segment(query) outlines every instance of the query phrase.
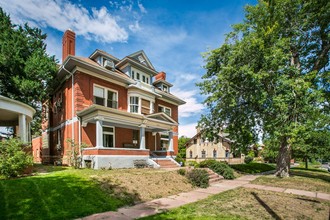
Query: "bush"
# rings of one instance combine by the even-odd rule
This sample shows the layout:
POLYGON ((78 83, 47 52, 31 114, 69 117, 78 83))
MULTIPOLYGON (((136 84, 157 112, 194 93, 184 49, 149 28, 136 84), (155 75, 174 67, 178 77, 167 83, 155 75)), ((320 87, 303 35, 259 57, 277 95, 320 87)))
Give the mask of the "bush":
POLYGON ((232 168, 236 170, 244 173, 248 173, 252 174, 256 173, 260 173, 274 170, 276 168, 273 166, 268 164, 262 163, 250 163, 248 164, 239 164, 231 165, 232 168))
POLYGON ((216 173, 222 176, 226 179, 233 179, 235 178, 234 174, 233 169, 229 167, 226 163, 218 162, 220 161, 210 160, 205 160, 200 163, 199 166, 203 168, 203 167, 206 168, 206 167, 210 169, 216 173))
POLYGON ((175 161, 179 163, 180 165, 182 162, 182 166, 185 166, 185 160, 178 154, 175 159, 175 161))
POLYGON ((179 174, 183 176, 187 175, 186 174, 186 170, 184 169, 179 169, 178 171, 177 169, 178 174, 179 174))
POLYGON ((31 154, 27 153, 29 146, 24 145, 21 141, 15 138, 13 138, 8 140, 0 141, 0 174, 6 177, 6 178, 15 177, 22 174, 27 168, 33 164, 33 160, 31 154))
POLYGON ((254 158, 248 155, 248 156, 245 157, 244 160, 245 163, 248 164, 252 162, 254 158))
POLYGON ((194 169, 187 173, 187 177, 191 183, 192 185, 203 188, 207 188, 209 185, 209 176, 207 171, 202 169, 194 169))
POLYGON ((198 163, 195 161, 189 161, 188 164, 188 166, 197 167, 198 167, 198 163))

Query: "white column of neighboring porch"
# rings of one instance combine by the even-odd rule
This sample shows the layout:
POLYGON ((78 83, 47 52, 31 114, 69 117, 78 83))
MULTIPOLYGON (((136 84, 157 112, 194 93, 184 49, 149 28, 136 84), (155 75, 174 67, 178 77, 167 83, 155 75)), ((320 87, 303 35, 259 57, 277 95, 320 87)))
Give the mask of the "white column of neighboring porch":
POLYGON ((28 141, 27 138, 27 128, 26 115, 22 114, 20 114, 18 120, 19 118, 19 135, 22 142, 26 143, 28 141))
POLYGON ((141 125, 140 128, 140 149, 146 149, 145 144, 145 129, 146 125, 141 125))
POLYGON ((169 133, 169 146, 168 151, 173 152, 174 151, 173 148, 173 133, 171 130, 169 133))
POLYGON ((96 147, 98 148, 102 148, 103 146, 103 129, 102 125, 103 123, 101 119, 97 118, 96 121, 96 147))

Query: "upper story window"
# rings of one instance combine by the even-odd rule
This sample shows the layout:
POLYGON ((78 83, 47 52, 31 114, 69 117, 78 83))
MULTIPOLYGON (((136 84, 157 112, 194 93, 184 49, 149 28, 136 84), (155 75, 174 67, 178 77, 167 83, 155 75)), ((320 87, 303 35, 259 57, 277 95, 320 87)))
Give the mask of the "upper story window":
POLYGON ((213 158, 217 158, 217 152, 214 148, 213 153, 213 158))
POLYGON ((168 115, 171 116, 171 108, 159 105, 158 108, 158 112, 163 112, 168 115))
POLYGON ((169 89, 167 85, 163 85, 163 91, 165 92, 169 92, 169 89))
POLYGON ((206 151, 203 149, 201 153, 201 157, 204 158, 206 158, 206 151))
POLYGON ((135 113, 139 113, 139 97, 133 96, 131 96, 130 99, 130 105, 129 103, 130 108, 130 112, 135 113))
POLYGON ((93 102, 96 104, 113 108, 117 109, 118 107, 118 95, 117 91, 112 90, 98 86, 94 86, 93 95, 94 97, 93 102))
POLYGON ((139 81, 140 79, 141 81, 142 82, 148 84, 152 83, 151 82, 150 77, 150 75, 142 72, 139 72, 139 70, 132 68, 131 73, 131 78, 139 81))

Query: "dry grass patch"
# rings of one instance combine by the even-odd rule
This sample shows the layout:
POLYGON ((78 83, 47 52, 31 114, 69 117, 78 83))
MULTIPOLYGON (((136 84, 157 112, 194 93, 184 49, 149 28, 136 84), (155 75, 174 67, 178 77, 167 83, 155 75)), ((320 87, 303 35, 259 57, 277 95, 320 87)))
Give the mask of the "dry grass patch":
POLYGON ((91 175, 90 177, 100 183, 103 189, 112 191, 116 194, 126 194, 134 197, 134 202, 142 202, 177 194, 181 192, 184 192, 193 190, 193 186, 190 184, 186 178, 178 174, 177 171, 172 171, 149 169, 122 169, 118 170, 112 170, 107 172, 99 173, 101 172, 96 173, 99 175, 91 175))
POLYGON ((181 207, 159 215, 148 217, 145 219, 320 219, 320 220, 329 218, 329 208, 330 202, 308 198, 308 197, 294 195, 260 190, 240 188, 238 189, 232 190, 213 196, 201 201, 181 207))
POLYGON ((288 178, 279 178, 272 175, 262 176, 251 182, 254 184, 265 185, 279 187, 297 189, 317 192, 321 192, 330 193, 330 174, 325 172, 306 171, 302 170, 292 170, 291 172, 292 176, 288 178))

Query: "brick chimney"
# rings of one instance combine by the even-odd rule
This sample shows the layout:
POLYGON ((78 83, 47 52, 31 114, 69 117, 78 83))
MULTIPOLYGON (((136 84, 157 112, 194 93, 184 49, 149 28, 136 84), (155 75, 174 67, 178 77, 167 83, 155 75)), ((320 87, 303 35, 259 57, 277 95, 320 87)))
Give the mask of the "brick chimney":
POLYGON ((164 72, 159 72, 155 77, 156 81, 159 80, 166 80, 166 73, 164 72))
POLYGON ((62 63, 63 63, 65 59, 66 59, 68 55, 75 55, 75 34, 72 30, 68 29, 70 30, 66 30, 63 36, 62 41, 62 63))

